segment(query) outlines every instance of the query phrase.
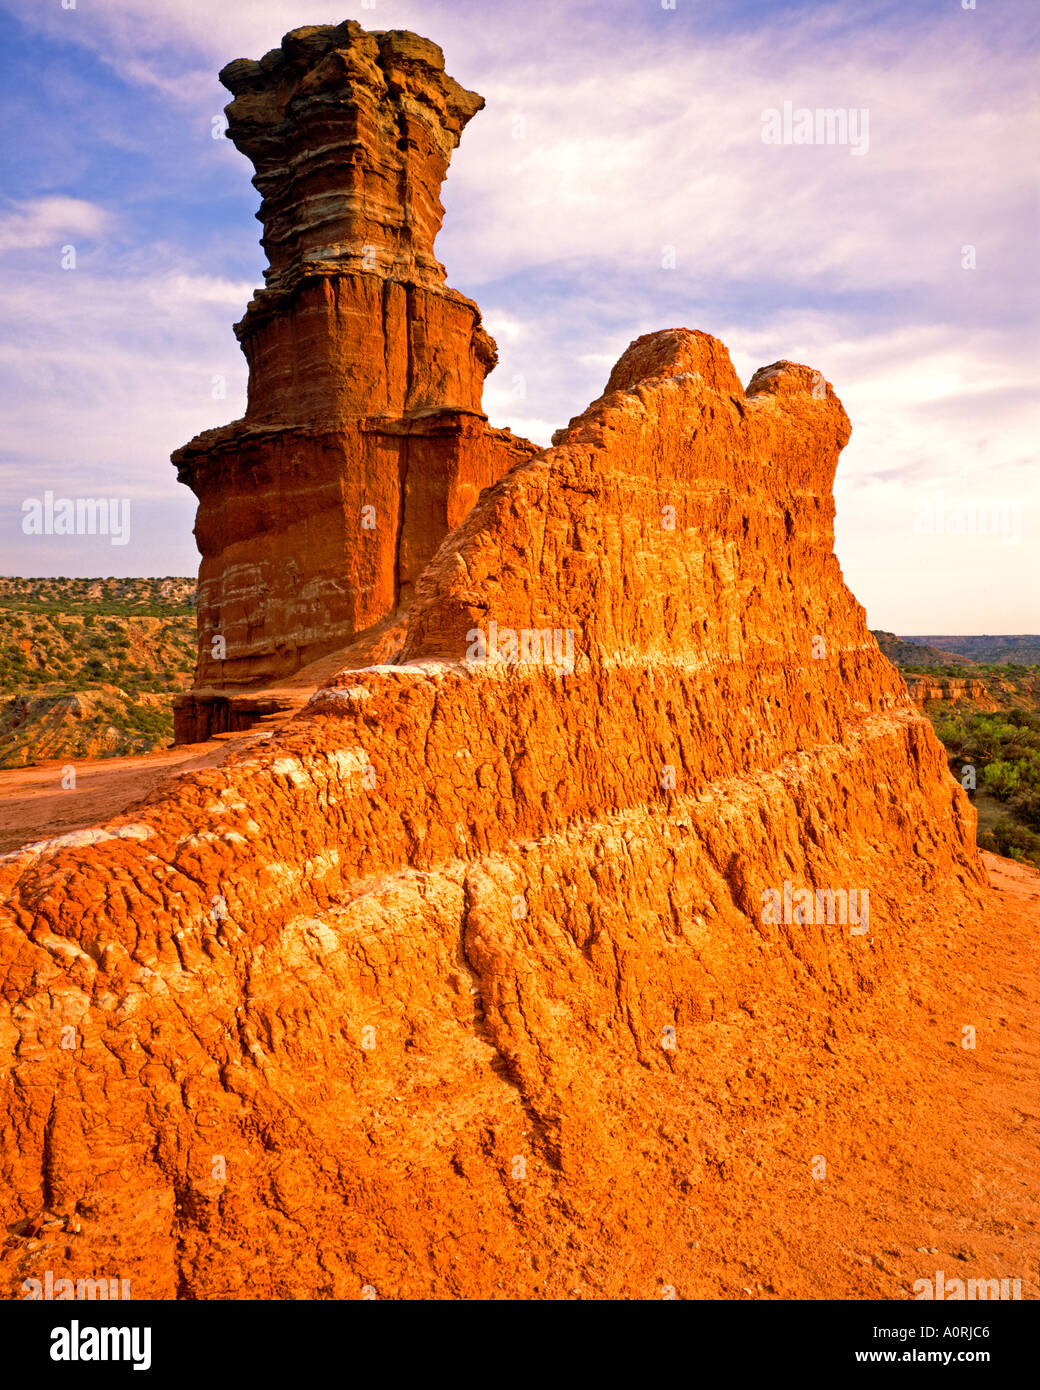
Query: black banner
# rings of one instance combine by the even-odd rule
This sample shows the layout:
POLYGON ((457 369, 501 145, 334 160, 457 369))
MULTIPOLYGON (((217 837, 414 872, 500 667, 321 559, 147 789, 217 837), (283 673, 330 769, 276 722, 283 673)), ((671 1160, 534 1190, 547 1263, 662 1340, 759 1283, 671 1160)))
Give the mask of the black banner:
POLYGON ((765 1372, 846 1374, 859 1368, 881 1374, 898 1367, 978 1367, 1007 1374, 1033 1360, 1037 1320, 1021 1302, 934 1301, 846 1303, 810 1302, 676 1302, 677 1306, 595 1303, 382 1303, 376 1300, 351 1303, 188 1303, 27 1301, 0 1305, 0 1325, 8 1383, 20 1372, 55 1384, 103 1375, 107 1381, 151 1377, 261 1374, 267 1384, 274 1375, 339 1365, 343 1383, 367 1373, 375 1355, 382 1374, 429 1373, 439 1363, 442 1374, 508 1368, 525 1377, 522 1349, 527 1348, 539 1375, 575 1368, 585 1377, 601 1363, 616 1376, 622 1372, 614 1354, 627 1350, 638 1355, 646 1378, 653 1380, 678 1361, 689 1371, 727 1369, 740 1376, 765 1372))

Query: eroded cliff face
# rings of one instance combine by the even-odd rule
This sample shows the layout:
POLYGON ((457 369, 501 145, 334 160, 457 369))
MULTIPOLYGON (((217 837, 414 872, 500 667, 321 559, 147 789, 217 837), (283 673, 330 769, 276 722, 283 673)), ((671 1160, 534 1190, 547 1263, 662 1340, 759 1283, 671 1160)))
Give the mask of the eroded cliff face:
POLYGON ((613 371, 606 392, 545 451, 517 465, 453 528, 421 575, 396 657, 343 669, 289 724, 213 769, 181 776, 134 812, 69 842, 29 846, 1 861, 4 1079, 3 1219, 14 1231, 0 1263, 13 1288, 44 1270, 129 1277, 137 1297, 637 1296, 831 1295, 899 1296, 892 1267, 858 1258, 867 1217, 912 1228, 907 1190, 960 1194, 994 1124, 966 1118, 947 1046, 968 1006, 949 991, 985 902, 971 809, 930 730, 867 630, 833 555, 831 481, 850 425, 830 386, 807 367, 776 362, 742 388, 719 341, 681 328, 636 340, 613 371), (959 1133, 928 1147, 954 1105, 959 1133), (832 1186, 815 1181, 822 1153, 832 1186))
POLYGON ((202 555, 198 593, 199 657, 193 694, 179 703, 176 735, 186 742, 229 724, 228 701, 236 692, 279 681, 407 607, 415 580, 447 532, 467 513, 482 490, 535 447, 489 426, 481 410, 482 381, 497 359, 476 305, 449 287, 432 248, 443 214, 438 193, 463 128, 484 101, 446 75, 440 48, 408 32, 368 33, 352 22, 295 30, 259 62, 236 60, 220 73, 234 99, 227 108, 229 138, 254 163, 269 270, 236 330, 250 364, 248 406, 244 420, 200 436, 173 455, 179 476, 200 498, 195 534, 202 555))
POLYGON ((947 702, 966 702, 979 711, 991 712, 1001 708, 994 699, 985 681, 981 679, 916 675, 907 671, 905 677, 910 697, 916 705, 923 707, 926 703, 934 701, 947 702))
POLYGON ((230 135, 255 164, 270 272, 238 329, 252 367, 247 417, 180 450, 178 467, 199 496, 201 665, 180 728, 196 737, 249 700, 277 726, 168 780, 120 818, 0 856, 0 1219, 0 1283, 18 1298, 27 1279, 121 1278, 135 1297, 903 1297, 942 1237, 971 1238, 989 1274, 1020 1276, 1039 1255, 1022 1201, 1031 1149, 1021 1057, 1035 1055, 1024 989, 987 986, 993 953, 1029 979, 1019 924, 996 911, 974 844, 974 814, 929 727, 870 634, 834 558, 832 479, 850 424, 830 385, 807 366, 774 362, 742 387, 720 341, 683 328, 648 335, 630 345, 598 398, 542 452, 486 425, 479 387, 494 354, 473 305, 447 288, 432 252, 446 162, 480 99, 451 81, 434 44, 349 24, 296 31, 263 60, 229 65, 230 135), (319 652, 342 668, 289 720, 269 687, 319 652), (1002 1268, 1006 1231, 1016 1230, 1021 1263, 1002 1268), (987 1041, 977 1056, 958 1044, 967 1022, 987 1041))

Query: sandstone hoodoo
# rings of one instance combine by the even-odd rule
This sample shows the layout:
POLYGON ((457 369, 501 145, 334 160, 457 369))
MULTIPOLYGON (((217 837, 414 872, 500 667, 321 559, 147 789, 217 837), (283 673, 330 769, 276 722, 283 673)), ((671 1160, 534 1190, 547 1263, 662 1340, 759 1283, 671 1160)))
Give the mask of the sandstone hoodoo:
POLYGON ((408 32, 367 33, 355 22, 295 30, 260 61, 238 60, 222 70, 221 80, 235 98, 227 108, 228 136, 254 164, 269 270, 236 330, 249 363, 248 409, 243 420, 200 436, 174 454, 179 476, 200 498, 195 533, 202 556, 198 598, 199 654, 194 691, 177 705, 177 737, 185 742, 240 723, 253 707, 235 694, 283 678, 407 608, 415 580, 447 532, 461 520, 482 490, 535 448, 506 431, 489 428, 481 409, 483 379, 497 358, 475 303, 448 287, 433 248, 443 213, 438 192, 463 129, 484 101, 447 76, 439 47, 408 32))
MULTIPOLYGON (((316 565, 296 546, 326 516, 339 538, 306 582, 356 607, 314 622, 312 642, 341 641, 411 591, 395 646, 376 663, 350 658, 295 717, 210 767, 181 774, 115 821, 0 858, 0 1036, 12 1055, 1 1076, 0 1213, 10 1233, 0 1264, 13 1286, 51 1271, 130 1279, 134 1297, 899 1297, 936 1267, 927 1247, 970 1238, 986 1275, 1017 1277, 1037 1263, 1024 1181, 1034 1141, 1011 1117, 1030 1105, 1020 1059, 1036 1057, 1024 995, 979 986, 995 943, 1017 964, 1027 937, 1001 912, 974 846, 973 813, 928 725, 871 636, 834 558, 832 479, 850 424, 830 385, 808 367, 778 361, 742 386, 720 341, 680 328, 637 338, 587 411, 453 513, 446 471, 408 469, 396 495, 401 527, 378 540, 387 586, 379 603, 362 584, 353 518, 402 438, 434 454, 429 418, 409 411, 408 355, 382 355, 393 334, 359 308, 355 316, 378 340, 366 355, 365 411, 390 401, 401 433, 340 417, 318 451, 314 423, 245 423, 199 449, 193 475, 227 545, 204 558, 212 609, 239 638, 243 673, 305 647, 289 581, 258 610, 270 653, 248 634, 257 592, 231 601, 238 567, 274 576, 273 551, 316 565), (989 1039, 986 1106, 978 1105, 980 1062, 957 1041, 966 1022, 989 1039), (278 496, 286 511, 255 534, 233 518, 278 496), (315 460, 332 454, 336 501, 324 510, 315 460), (411 525, 437 550, 394 562, 411 525), (290 493, 292 448, 308 461, 290 493), (1018 1231, 1014 1265, 1007 1267, 1006 1230, 1018 1231)), ((337 315, 370 300, 372 271, 337 269, 344 219, 431 282, 379 290, 407 316, 408 295, 441 296, 426 255, 434 174, 413 190, 419 228, 405 241, 404 185, 370 171, 370 151, 445 153, 474 100, 444 80, 430 44, 346 28, 299 31, 260 64, 232 65, 232 128, 257 158, 268 217, 273 283, 256 310, 255 370, 277 363, 277 415, 309 410, 286 385, 308 344, 346 342, 337 315), (339 118, 365 132, 354 176, 365 211, 323 194, 329 174, 316 154, 339 118), (372 134, 391 97, 408 137, 372 134), (303 151, 296 194, 277 179, 278 162, 303 151), (356 113, 324 110, 348 75, 356 113), (302 254, 320 256, 321 272, 297 279, 302 254)), ((467 429, 492 440, 470 399, 467 429)))

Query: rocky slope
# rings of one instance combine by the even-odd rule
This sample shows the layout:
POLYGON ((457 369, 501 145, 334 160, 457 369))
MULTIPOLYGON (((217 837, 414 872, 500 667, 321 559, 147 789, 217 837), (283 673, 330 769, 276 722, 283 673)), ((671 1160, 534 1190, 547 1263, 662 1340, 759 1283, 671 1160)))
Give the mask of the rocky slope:
MULTIPOLYGON (((423 580, 398 663, 342 673, 268 743, 167 785, 150 804, 76 843, 33 846, 3 864, 8 997, 19 1001, 4 1030, 14 1053, 5 1099, 17 1143, 3 1153, 9 1222, 55 1212, 77 1269, 113 1265, 151 1296, 383 1294, 612 1293, 679 1281, 686 1293, 719 1291, 692 1250, 733 1175, 781 1144, 810 1192, 812 1153, 850 1161, 815 1125, 801 1161, 794 1137, 822 1058, 893 1026, 885 1011, 916 993, 934 1008, 935 967, 949 949, 951 925, 976 919, 984 883, 966 801, 843 585, 831 549, 830 479, 848 423, 832 392, 817 400, 809 370, 778 363, 742 390, 716 340, 679 330, 637 341, 613 373, 610 391, 571 426, 563 442, 499 482, 442 548, 423 580), (572 630, 574 664, 466 660, 474 628, 572 630), (773 920, 763 903, 783 885, 870 893, 867 926, 773 920)), ((7 1251, 15 1278, 43 1257, 30 1236, 7 1251)))
MULTIPOLYGON (((3 1278, 15 1289, 47 1268, 130 1278, 135 1297, 585 1297, 904 1296, 938 1251, 1035 1285, 1035 1214, 1025 1184, 1037 1132, 1030 1089, 1035 1071, 1033 879, 998 900, 973 843, 973 814, 931 730, 868 631, 833 554, 833 475, 850 424, 830 385, 804 365, 774 362, 742 388, 721 342, 676 328, 636 339, 613 370, 604 393, 544 451, 515 463, 445 537, 415 581, 405 612, 366 636, 292 719, 231 749, 221 765, 184 770, 107 824, 27 846, 0 858, 4 1133, 0 1143, 3 1278)), ((287 36, 279 52, 322 76, 335 29, 287 36)), ((416 72, 433 64, 410 36, 356 35, 347 54, 411 54, 416 72)))
POLYGON ((949 664, 970 666, 975 663, 950 651, 924 644, 915 640, 901 638, 891 633, 880 630, 872 630, 872 634, 876 639, 883 654, 894 664, 901 667, 938 666, 949 664))
POLYGON ((980 710, 992 711, 1001 707, 993 699, 987 683, 980 679, 957 677, 942 677, 925 674, 916 675, 908 672, 906 678, 909 694, 916 704, 923 706, 934 701, 961 703, 968 703, 980 710))
POLYGON ((998 664, 1040 665, 1040 634, 1020 634, 1016 635, 936 636, 907 638, 908 643, 933 644, 953 654, 953 659, 960 663, 969 662, 998 664))

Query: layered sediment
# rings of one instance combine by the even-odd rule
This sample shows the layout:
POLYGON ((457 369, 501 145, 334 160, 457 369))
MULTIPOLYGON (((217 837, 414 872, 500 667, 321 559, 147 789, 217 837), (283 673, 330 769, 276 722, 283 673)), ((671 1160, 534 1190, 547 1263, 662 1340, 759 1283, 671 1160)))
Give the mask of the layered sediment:
POLYGON ((940 677, 907 673, 906 680, 911 699, 920 706, 932 701, 955 702, 968 702, 980 711, 993 711, 999 708, 984 680, 972 678, 940 677))
POLYGON ((942 1223, 1002 1259, 992 1212, 1022 1216, 1015 1060, 1025 1014, 986 1057, 1004 1085, 980 1111, 976 1054, 958 1046, 963 1023, 996 1032, 1016 1008, 978 984, 993 930, 1015 960, 1017 936, 994 919, 968 798, 949 775, 942 749, 870 633, 833 555, 833 476, 850 424, 831 386, 808 367, 777 361, 742 387, 721 342, 677 328, 636 339, 613 370, 604 392, 543 451, 521 459, 457 514, 433 554, 417 553, 408 607, 373 664, 363 645, 290 721, 213 767, 182 774, 106 826, 22 848, 0 860, 4 1135, 0 1143, 0 1212, 11 1233, 0 1267, 14 1289, 47 1269, 130 1278, 135 1297, 579 1297, 902 1296, 913 1259, 860 1256, 882 1242, 924 1246, 942 1223), (1000 1140, 996 1178, 982 1163, 1000 1140))
MULTIPOLYGON (((636 341, 613 373, 609 391, 570 425, 560 443, 500 479, 445 542, 419 581, 401 656, 391 664, 341 673, 271 740, 215 769, 183 776, 137 812, 72 843, 31 846, 3 863, 9 1023, 7 1220, 54 1212, 78 1272, 113 1263, 149 1296, 353 1296, 369 1285, 385 1296, 612 1293, 680 1281, 686 1294, 720 1291, 690 1253, 732 1177, 793 1136, 819 1057, 874 1037, 890 1052, 900 1026, 884 1012, 908 986, 933 1008, 936 963, 979 907, 983 883, 968 800, 948 775, 941 749, 871 637, 833 557, 831 479, 849 422, 808 368, 774 363, 742 389, 719 342, 676 330, 636 341), (766 912, 770 893, 856 893, 856 914, 766 912)), ((18 1250, 11 1271, 32 1278, 38 1251, 18 1250)))
POLYGON ((173 455, 179 476, 200 498, 195 533, 202 557, 198 596, 199 656, 193 693, 178 703, 177 737, 186 742, 229 727, 245 712, 235 693, 281 680, 407 607, 415 580, 445 535, 473 505, 480 491, 535 448, 504 430, 490 429, 481 408, 482 381, 497 359, 475 303, 448 287, 433 247, 443 214, 438 192, 463 129, 484 100, 447 76, 439 47, 408 32, 369 33, 349 22, 294 31, 260 61, 233 61, 220 75, 234 99, 227 108, 228 136, 254 164, 268 271, 236 331, 249 363, 248 406, 243 420, 200 436, 173 455))

